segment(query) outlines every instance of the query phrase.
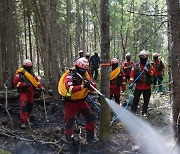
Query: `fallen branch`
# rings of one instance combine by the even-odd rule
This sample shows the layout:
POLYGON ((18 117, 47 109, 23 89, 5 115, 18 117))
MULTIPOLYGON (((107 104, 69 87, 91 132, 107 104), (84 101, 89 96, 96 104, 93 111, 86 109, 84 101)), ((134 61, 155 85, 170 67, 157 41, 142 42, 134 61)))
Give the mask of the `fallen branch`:
POLYGON ((5 90, 6 88, 5 97, 5 109, 10 119, 11 127, 12 129, 14 126, 14 124, 11 116, 8 110, 8 104, 7 91, 8 90, 6 85, 4 83, 5 90))
POLYGON ((43 144, 52 145, 56 146, 59 150, 60 149, 61 150, 57 153, 60 153, 62 150, 64 146, 64 145, 61 146, 57 143, 60 143, 62 140, 54 142, 50 141, 45 141, 37 140, 32 136, 30 136, 34 139, 31 139, 23 138, 16 134, 6 129, 5 128, 2 124, 3 123, 0 123, 1 127, 0 132, 0 134, 5 136, 14 138, 24 141, 31 142, 35 142, 43 144))

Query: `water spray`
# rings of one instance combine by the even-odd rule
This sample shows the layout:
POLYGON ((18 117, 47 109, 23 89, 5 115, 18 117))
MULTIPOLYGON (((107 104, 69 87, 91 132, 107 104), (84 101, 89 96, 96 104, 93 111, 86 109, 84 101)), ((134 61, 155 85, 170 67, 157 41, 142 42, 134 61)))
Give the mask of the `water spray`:
MULTIPOLYGON (((130 85, 129 87, 130 91, 128 97, 128 99, 126 103, 125 109, 126 109, 131 101, 131 96, 133 87, 136 82, 141 76, 144 72, 145 71, 143 68, 143 70, 137 77, 130 85)), ((115 120, 117 120, 123 113, 122 111, 118 116, 114 116, 110 123, 110 125, 111 127, 115 120)))

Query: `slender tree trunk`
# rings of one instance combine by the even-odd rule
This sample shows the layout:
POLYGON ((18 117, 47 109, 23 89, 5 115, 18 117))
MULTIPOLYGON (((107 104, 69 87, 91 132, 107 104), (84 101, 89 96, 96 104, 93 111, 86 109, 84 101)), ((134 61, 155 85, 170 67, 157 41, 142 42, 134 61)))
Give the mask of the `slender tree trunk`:
POLYGON ((172 107, 173 111, 173 124, 174 126, 175 140, 178 136, 178 145, 180 145, 180 117, 179 119, 180 111, 180 97, 179 93, 180 85, 180 63, 180 26, 180 13, 179 15, 180 9, 180 2, 177 0, 167 0, 168 4, 169 10, 168 10, 170 18, 170 29, 171 35, 169 39, 170 39, 170 45, 171 43, 170 52, 170 60, 172 75, 173 83, 172 87, 173 95, 173 103, 172 107))
POLYGON ((23 11, 24 23, 24 36, 25 50, 25 55, 26 57, 24 58, 28 58, 27 44, 27 35, 26 22, 26 13, 27 15, 26 10, 26 0, 22 0, 23 7, 23 11))
POLYGON ((57 16, 56 8, 57 4, 57 0, 51 0, 50 3, 50 33, 51 31, 50 35, 50 39, 51 55, 51 63, 52 75, 51 82, 53 94, 53 98, 54 100, 58 100, 59 98, 59 94, 57 89, 58 81, 60 74, 57 73, 59 73, 59 69, 57 59, 58 56, 57 55, 58 48, 57 37, 57 22, 56 24, 57 16))
POLYGON ((79 0, 76 0, 76 37, 75 52, 75 57, 78 57, 78 52, 80 49, 80 27, 81 29, 80 20, 79 5, 79 0))
MULTIPOLYGON (((100 6, 101 10, 100 12, 101 14, 101 63, 104 64, 110 63, 110 39, 109 20, 109 1, 107 0, 101 0, 100 6)), ((103 140, 109 140, 110 134, 110 109, 108 105, 102 97, 101 99, 101 106, 100 125, 100 139, 103 140)), ((109 98, 110 84, 110 77, 109 79, 110 70, 109 66, 103 65, 102 64, 101 71, 101 92, 106 95, 105 96, 109 98)))
POLYGON ((66 11, 67 18, 66 21, 66 27, 67 31, 66 42, 66 49, 68 61, 67 60, 68 64, 68 67, 71 67, 72 65, 71 55, 70 50, 70 7, 71 3, 70 5, 70 0, 66 0, 66 6, 67 4, 66 11))
POLYGON ((86 40, 85 39, 87 38, 85 38, 86 24, 86 14, 85 16, 86 10, 85 12, 86 4, 86 0, 83 0, 83 35, 82 48, 85 53, 85 44, 86 40))
POLYGON ((28 23, 28 33, 29 39, 28 37, 29 41, 29 47, 30 59, 33 60, 32 49, 32 45, 31 32, 31 19, 30 6, 30 1, 28 0, 27 3, 28 4, 27 7, 27 17, 28 21, 27 19, 28 23))

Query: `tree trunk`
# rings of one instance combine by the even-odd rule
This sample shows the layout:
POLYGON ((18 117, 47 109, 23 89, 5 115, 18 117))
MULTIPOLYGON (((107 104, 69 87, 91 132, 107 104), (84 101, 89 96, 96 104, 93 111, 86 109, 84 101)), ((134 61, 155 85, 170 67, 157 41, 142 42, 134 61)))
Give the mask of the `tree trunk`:
MULTIPOLYGON (((104 64, 110 63, 110 41, 109 22, 109 1, 107 0, 101 0, 101 4, 100 5, 101 9, 100 13, 101 11, 101 63, 104 64)), ((101 98, 101 106, 100 125, 100 139, 103 140, 109 140, 110 134, 110 109, 108 105, 105 101, 105 100, 101 98)), ((110 84, 110 77, 109 79, 110 70, 109 66, 105 65, 102 65, 101 70, 101 92, 106 95, 105 96, 109 98, 110 84)))
POLYGON ((66 21, 66 28, 67 32, 66 39, 66 50, 68 59, 67 63, 68 61, 68 67, 71 67, 72 65, 71 55, 70 50, 70 42, 71 44, 70 39, 70 9, 71 3, 70 5, 70 0, 66 0, 66 6, 67 4, 66 11, 67 18, 66 21))
POLYGON ((78 52, 80 49, 80 27, 81 29, 80 20, 79 5, 79 0, 76 0, 76 36, 75 51, 75 57, 78 57, 78 52))
POLYGON ((85 42, 86 42, 85 38, 86 40, 85 36, 86 26, 85 28, 86 23, 85 25, 86 19, 85 11, 86 12, 85 10, 86 6, 86 2, 87 1, 83 0, 83 35, 82 48, 85 53, 85 42))
POLYGON ((172 74, 173 83, 172 87, 173 95, 173 103, 172 107, 173 111, 173 124, 174 126, 175 140, 178 136, 178 143, 180 146, 180 117, 179 119, 180 111, 180 97, 179 93, 180 85, 180 63, 180 26, 180 13, 179 15, 180 9, 180 2, 177 0, 168 0, 168 4, 169 10, 168 10, 170 18, 170 33, 171 35, 169 39, 170 39, 171 46, 170 49, 170 62, 172 74))
POLYGON ((59 69, 57 59, 58 44, 57 41, 57 22, 56 24, 57 16, 56 8, 57 4, 57 0, 51 0, 50 3, 50 33, 51 31, 50 36, 51 58, 51 63, 52 75, 51 82, 53 94, 53 98, 54 100, 58 100, 59 96, 58 89, 57 91, 58 80, 60 75, 57 73, 59 73, 59 69))

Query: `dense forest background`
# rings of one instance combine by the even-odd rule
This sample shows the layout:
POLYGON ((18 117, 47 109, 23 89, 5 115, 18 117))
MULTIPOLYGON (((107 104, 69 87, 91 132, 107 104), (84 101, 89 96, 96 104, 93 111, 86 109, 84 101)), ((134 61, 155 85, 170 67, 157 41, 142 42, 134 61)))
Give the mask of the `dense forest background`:
MULTIPOLYGON (((53 90, 53 95, 54 99, 58 99, 57 84, 60 76, 65 67, 71 67, 78 54, 79 49, 85 52, 83 53, 89 52, 92 56, 95 49, 100 51, 100 41, 101 37, 100 22, 100 2, 95 0, 66 0, 62 1, 54 0, 1 0, 0 3, 0 81, 0 89, 4 89, 3 85, 8 79, 9 89, 13 88, 12 83, 13 76, 17 68, 21 65, 23 60, 27 58, 31 59, 33 62, 35 72, 40 76, 44 76, 46 88, 51 86, 53 90)), ((134 0, 109 0, 110 18, 110 56, 119 58, 121 62, 124 58, 125 53, 131 52, 135 61, 137 58, 137 54, 141 49, 146 49, 151 53, 156 51, 160 53, 163 60, 165 63, 167 60, 167 23, 168 19, 167 10, 167 6, 165 0, 153 0, 149 1, 141 0, 136 1, 134 0)))

